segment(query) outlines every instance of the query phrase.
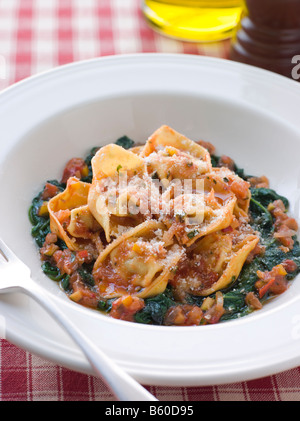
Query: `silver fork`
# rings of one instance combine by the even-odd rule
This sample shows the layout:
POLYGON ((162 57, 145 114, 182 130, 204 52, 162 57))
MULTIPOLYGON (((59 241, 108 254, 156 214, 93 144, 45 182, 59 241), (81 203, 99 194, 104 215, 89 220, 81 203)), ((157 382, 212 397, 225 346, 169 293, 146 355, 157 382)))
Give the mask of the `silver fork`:
POLYGON ((48 295, 37 283, 32 280, 29 267, 22 262, 8 247, 4 242, 0 239, 0 265, 0 293, 22 292, 30 296, 46 309, 51 316, 60 324, 80 348, 84 353, 94 370, 96 375, 102 378, 106 384, 118 400, 123 401, 157 401, 157 399, 136 381, 123 370, 119 367, 88 338, 72 322, 60 309, 48 295))

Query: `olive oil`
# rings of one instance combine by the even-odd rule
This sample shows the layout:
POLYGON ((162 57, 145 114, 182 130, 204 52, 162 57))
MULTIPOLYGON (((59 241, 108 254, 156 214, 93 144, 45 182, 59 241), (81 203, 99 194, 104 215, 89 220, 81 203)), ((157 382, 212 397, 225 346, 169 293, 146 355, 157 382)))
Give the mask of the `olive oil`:
POLYGON ((244 9, 244 0, 147 0, 143 0, 143 12, 148 22, 152 28, 168 36, 183 40, 198 42, 213 42, 231 37, 244 9))

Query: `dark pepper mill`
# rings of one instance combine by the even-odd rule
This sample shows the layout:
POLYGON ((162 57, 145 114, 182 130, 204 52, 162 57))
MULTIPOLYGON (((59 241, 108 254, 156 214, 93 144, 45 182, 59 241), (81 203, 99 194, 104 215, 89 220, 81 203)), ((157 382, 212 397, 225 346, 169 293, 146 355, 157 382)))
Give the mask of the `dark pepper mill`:
POLYGON ((240 26, 233 40, 230 59, 263 68, 280 74, 295 79, 293 70, 300 59, 300 0, 246 0, 247 10, 245 15, 240 22, 240 26))

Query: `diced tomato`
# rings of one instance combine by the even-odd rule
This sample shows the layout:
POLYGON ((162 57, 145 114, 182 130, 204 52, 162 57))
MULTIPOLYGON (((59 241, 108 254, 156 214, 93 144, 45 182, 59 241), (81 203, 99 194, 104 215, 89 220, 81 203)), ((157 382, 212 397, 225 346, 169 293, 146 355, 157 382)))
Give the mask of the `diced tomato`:
POLYGON ((258 188, 269 188, 269 181, 267 177, 266 176, 263 176, 259 177, 250 177, 248 180, 251 186, 251 187, 258 188))
POLYGON ((50 183, 46 183, 44 189, 42 193, 42 199, 47 200, 55 196, 59 193, 59 188, 56 186, 50 183))
POLYGON ((88 250, 81 250, 76 253, 76 259, 79 264, 85 263, 89 263, 93 260, 93 256, 91 254, 88 250))
POLYGON ((295 234, 297 232, 291 229, 287 227, 289 226, 283 224, 279 226, 274 234, 274 238, 278 239, 282 245, 286 247, 291 250, 293 248, 294 242, 293 237, 295 234))
POLYGON ((224 315, 225 311, 223 304, 224 304, 223 294, 219 291, 217 291, 215 300, 215 304, 206 311, 205 312, 203 318, 206 324, 214 324, 218 323, 223 315, 224 315))
POLYGON ((58 239, 57 234, 51 232, 47 234, 45 240, 46 244, 49 244, 56 243, 58 239))
POLYGON ((246 296, 245 301, 246 305, 247 305, 252 308, 256 310, 256 309, 260 309, 262 308, 262 304, 259 300, 258 297, 253 293, 255 292, 249 292, 246 296))
POLYGON ((194 305, 178 305, 170 308, 166 313, 164 321, 165 325, 190 326, 199 325, 201 321, 203 316, 203 312, 198 306, 194 305))
POLYGON ((255 257, 259 255, 263 255, 265 252, 265 246, 264 246, 259 243, 255 246, 255 247, 249 254, 247 257, 246 261, 247 263, 251 263, 254 259, 255 257))
POLYGON ((296 262, 295 262, 292 260, 288 259, 283 262, 282 263, 283 266, 288 273, 291 273, 296 271, 298 267, 296 262))
POLYGON ((82 158, 71 158, 73 159, 69 160, 63 172, 62 180, 61 181, 62 183, 66 183, 70 177, 76 177, 80 179, 84 176, 88 175, 88 168, 85 162, 82 158))
POLYGON ((275 277, 273 278, 272 278, 265 284, 260 287, 258 291, 260 299, 261 298, 269 291, 269 290, 275 281, 275 277))
POLYGON ((222 155, 219 160, 218 165, 220 167, 225 167, 233 171, 235 168, 235 164, 233 160, 228 156, 224 155, 222 155))
POLYGON ((203 140, 199 140, 197 143, 206 149, 207 149, 210 154, 213 155, 215 154, 216 150, 215 146, 209 142, 207 142, 203 140))
POLYGON ((114 301, 112 305, 112 308, 110 312, 110 316, 117 319, 128 321, 134 321, 134 315, 143 308, 145 304, 143 299, 128 295, 119 298, 114 301))
POLYGON ((59 211, 55 213, 55 215, 62 226, 65 229, 69 226, 70 222, 71 215, 71 211, 67 209, 68 210, 59 210, 59 211))
POLYGON ((98 303, 99 299, 96 293, 90 289, 85 285, 83 283, 78 273, 74 272, 70 277, 69 281, 73 291, 69 298, 74 301, 84 306, 92 308, 97 308, 98 303))
POLYGON ((293 238, 296 234, 298 229, 298 225, 297 221, 293 218, 289 217, 286 213, 285 205, 282 200, 277 200, 270 204, 269 203, 268 209, 271 213, 275 219, 275 231, 274 236, 281 244, 289 249, 293 249, 294 244, 294 240, 293 238))
POLYGON ((285 292, 287 289, 288 282, 285 277, 281 277, 283 278, 276 278, 272 285, 270 287, 270 292, 275 295, 279 295, 285 292))
POLYGON ((64 249, 66 250, 57 250, 53 255, 54 260, 56 264, 56 265, 62 274, 67 274, 69 275, 73 273, 78 267, 78 263, 74 257, 74 254, 68 249, 64 249))
POLYGON ((286 291, 287 287, 287 282, 286 278, 287 272, 283 264, 280 264, 273 267, 271 271, 264 271, 266 272, 256 271, 259 279, 255 284, 256 289, 257 287, 258 293, 260 298, 263 298, 266 293, 269 292, 275 295, 278 295, 286 291))
POLYGON ((231 226, 229 226, 223 229, 222 230, 223 233, 229 233, 233 232, 233 227, 231 226))
POLYGON ((246 200, 249 194, 249 183, 241 179, 237 179, 232 182, 230 187, 232 192, 236 195, 237 198, 242 200, 246 200))

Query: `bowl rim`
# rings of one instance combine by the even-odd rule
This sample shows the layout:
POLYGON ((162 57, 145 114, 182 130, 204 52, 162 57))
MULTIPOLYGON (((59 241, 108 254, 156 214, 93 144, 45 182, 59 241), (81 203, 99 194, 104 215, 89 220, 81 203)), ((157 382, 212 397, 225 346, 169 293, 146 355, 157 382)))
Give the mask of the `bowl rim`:
MULTIPOLYGON (((33 75, 6 88, 0 92, 0 102, 13 101, 15 95, 20 96, 23 90, 28 90, 34 84, 46 83, 51 78, 58 79, 60 75, 75 72, 80 72, 85 69, 96 66, 108 67, 120 64, 132 66, 138 62, 142 67, 153 60, 158 67, 170 62, 183 63, 189 66, 202 65, 208 68, 216 66, 225 67, 227 71, 241 72, 252 80, 267 81, 269 85, 276 84, 277 88, 282 88, 300 92, 300 86, 297 82, 263 69, 259 69, 252 66, 229 61, 225 59, 181 54, 157 53, 137 53, 139 54, 118 55, 96 58, 75 62, 47 70, 37 75, 33 75)), ((174 373, 164 371, 164 378, 155 370, 150 369, 142 363, 131 364, 130 361, 116 361, 136 378, 151 384, 175 384, 188 385, 224 383, 234 379, 250 379, 258 376, 272 374, 276 371, 293 367, 300 362, 300 355, 295 354, 279 364, 275 361, 271 364, 265 359, 261 360, 257 366, 249 364, 249 367, 240 368, 240 363, 235 367, 231 366, 229 370, 222 367, 223 371, 209 373, 204 370, 203 375, 191 367, 189 372, 185 366, 174 373), (188 371, 188 378, 186 373, 188 371)), ((33 344, 24 337, 20 338, 13 329, 8 336, 12 342, 30 351, 57 361, 57 356, 47 351, 42 344, 33 344)), ((162 333, 178 331, 186 333, 194 332, 194 327, 177 327, 153 326, 134 324, 129 329, 137 331, 157 332, 158 330, 162 333)), ((85 372, 92 373, 88 363, 76 351, 71 362, 62 351, 61 360, 63 365, 85 372)), ((229 322, 232 327, 252 324, 254 318, 258 321, 265 318, 264 312, 229 322)), ((57 302, 64 302, 64 306, 70 313, 74 313, 74 306, 58 297, 57 302)), ((200 327, 213 332, 219 332, 223 327, 219 325, 200 327)), ((284 304, 268 311, 269 316, 276 314, 288 304, 284 304)), ((110 318, 108 324, 123 327, 124 323, 110 318)), ((90 314, 90 309, 75 309, 75 313, 90 314)), ((300 125, 294 125, 292 121, 290 123, 296 130, 300 132, 300 125)), ((296 297, 293 302, 299 301, 296 297)))

